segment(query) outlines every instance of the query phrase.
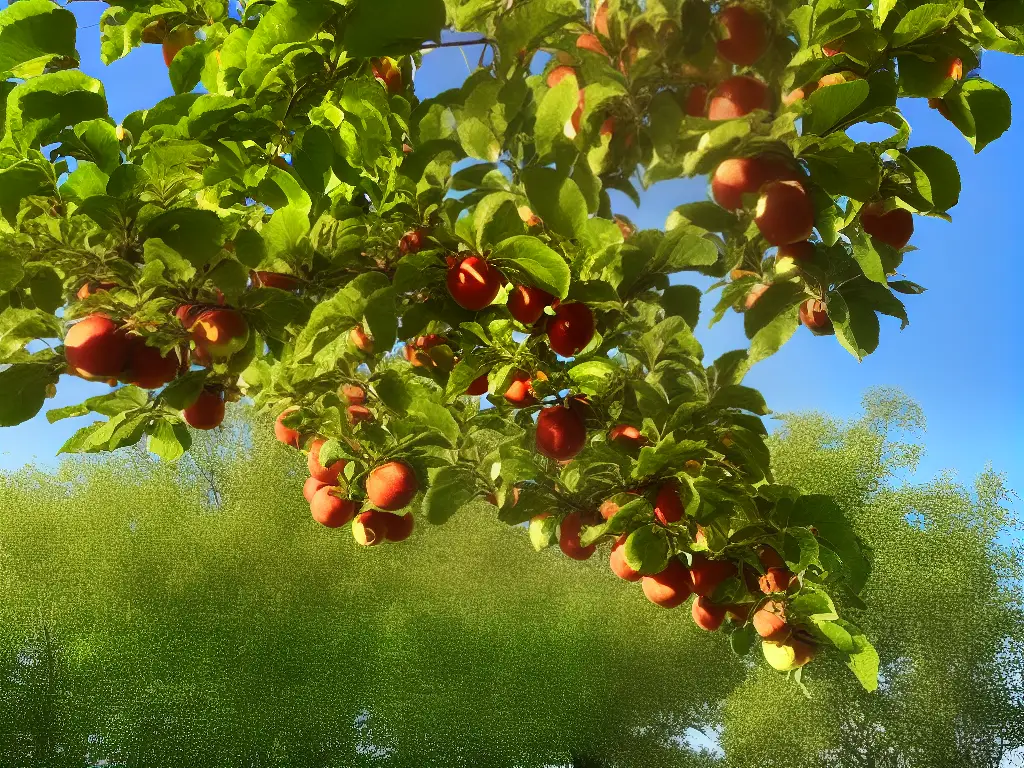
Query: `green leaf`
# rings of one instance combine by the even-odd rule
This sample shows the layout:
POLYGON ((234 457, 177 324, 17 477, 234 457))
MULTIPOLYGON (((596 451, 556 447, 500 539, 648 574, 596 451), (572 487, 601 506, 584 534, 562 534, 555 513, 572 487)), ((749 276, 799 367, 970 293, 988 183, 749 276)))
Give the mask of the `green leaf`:
POLYGON ((449 445, 454 448, 459 444, 461 431, 458 424, 448 409, 436 403, 425 400, 415 400, 408 406, 409 413, 415 415, 424 426, 443 435, 449 445))
POLYGON ((835 327, 837 338, 844 347, 860 361, 878 347, 880 327, 874 308, 859 300, 845 298, 842 292, 837 291, 829 294, 826 299, 827 312, 835 327))
POLYGON ((436 525, 441 525, 448 521, 459 509, 476 495, 476 485, 472 472, 460 467, 442 467, 433 476, 422 502, 422 512, 429 523, 436 525))
POLYGON ((834 621, 825 621, 815 620, 814 623, 816 629, 824 635, 841 652, 847 654, 852 654, 856 650, 853 639, 849 632, 838 623, 834 621))
POLYGON ((203 389, 210 373, 207 369, 189 372, 177 378, 161 391, 159 400, 171 408, 177 410, 182 410, 196 401, 203 389))
POLYGON ((674 209, 666 221, 665 230, 671 230, 683 223, 687 222, 706 230, 713 232, 725 232, 734 230, 738 225, 738 220, 735 214, 710 201, 700 201, 679 206, 674 209))
POLYGON ((64 128, 90 119, 107 117, 107 105, 102 83, 77 70, 68 70, 44 74, 15 86, 7 97, 4 144, 22 151, 49 143, 55 139, 64 128))
POLYGON ((623 550, 626 561, 630 568, 644 575, 651 575, 659 573, 667 567, 671 556, 668 539, 663 529, 658 526, 645 526, 632 532, 627 539, 623 550))
POLYGON ((1011 124, 1012 108, 1009 96, 1003 89, 983 79, 972 78, 963 82, 959 89, 955 89, 949 93, 943 101, 947 107, 951 120, 972 145, 977 153, 1008 130, 1011 124))
POLYGON ((344 24, 344 45, 350 57, 363 58, 377 56, 399 56, 417 51, 427 40, 439 41, 446 18, 446 11, 443 0, 357 0, 344 24))
POLYGON ((0 313, 0 362, 22 349, 31 341, 39 339, 56 338, 60 335, 61 325, 58 319, 48 312, 32 309, 10 308, 0 313))
POLYGON ((566 175, 554 169, 545 167, 533 167, 525 169, 522 173, 523 180, 532 209, 544 222, 547 228, 566 238, 574 238, 582 236, 588 219, 588 210, 586 200, 576 183, 566 175))
POLYGON ((681 316, 692 330, 699 323, 701 291, 696 286, 684 285, 669 285, 663 292, 662 305, 667 316, 681 316))
POLYGON ((872 692, 878 688, 879 661, 878 653, 863 634, 851 634, 854 648, 845 661, 847 666, 852 671, 861 683, 865 690, 872 692))
POLYGON ((192 445, 191 433, 185 424, 178 422, 173 423, 163 420, 159 420, 152 423, 147 431, 149 435, 147 449, 166 461, 173 462, 182 456, 192 445))
POLYGON ((902 18, 893 31, 890 44, 894 48, 904 47, 913 42, 936 31, 945 27, 958 12, 958 3, 950 2, 928 3, 912 9, 902 18))
POLYGON ((558 539, 557 532, 558 522, 555 517, 549 515, 542 518, 535 517, 531 519, 529 527, 529 535, 532 547, 538 552, 556 543, 558 539))
POLYGON ((68 418, 75 418, 91 412, 111 417, 126 411, 133 411, 148 403, 148 394, 136 386, 126 386, 104 395, 89 398, 82 403, 48 411, 46 415, 49 422, 53 423, 68 418))
POLYGON ((596 359, 573 365, 568 372, 569 376, 580 391, 593 396, 604 390, 615 378, 621 375, 622 369, 612 361, 607 359, 596 359))
POLYGON ((194 267, 199 268, 211 262, 220 252, 224 241, 223 226, 217 215, 212 211, 189 208, 177 208, 158 215, 147 223, 143 231, 143 238, 159 238, 168 246, 194 267))
POLYGON ((917 192, 927 205, 921 210, 928 211, 944 212, 958 204, 961 189, 961 178, 956 164, 952 157, 939 148, 931 146, 918 146, 900 154, 898 161, 899 165, 910 177, 917 192))
POLYGON ((795 314, 794 310, 808 298, 801 285, 790 282, 777 282, 770 285, 754 305, 744 313, 744 327, 748 338, 752 338, 761 330, 781 315, 795 314))
POLYGON ((0 12, 0 72, 12 72, 16 77, 25 78, 41 75, 46 66, 55 58, 63 57, 77 59, 76 46, 76 19, 69 10, 57 6, 48 0, 23 0, 11 4, 0 12))
POLYGON ((787 311, 779 314, 773 319, 758 330, 751 339, 750 350, 746 368, 769 357, 774 354, 793 336, 800 324, 797 312, 792 307, 787 311))
POLYGON ((715 243, 710 239, 699 234, 688 232, 682 228, 677 228, 667 233, 660 243, 656 253, 656 261, 659 266, 659 270, 670 273, 686 269, 714 264, 718 260, 719 253, 715 243))
POLYGON ((868 98, 869 86, 866 80, 861 79, 816 89, 807 99, 808 114, 803 118, 803 135, 825 135, 845 118, 852 113, 868 98))
POLYGON ((169 78, 175 94, 181 94, 190 92, 199 84, 207 52, 207 45, 201 41, 181 49, 174 58, 169 68, 169 78))
POLYGON ((534 126, 534 138, 538 155, 542 160, 550 156, 557 146, 570 143, 569 139, 565 136, 565 127, 578 106, 578 84, 575 77, 565 77, 555 87, 548 90, 541 100, 537 110, 534 126))
POLYGON ((748 624, 738 628, 730 634, 730 648, 737 656, 744 656, 748 654, 753 647, 756 637, 756 633, 752 624, 748 624))
POLYGON ((723 408, 737 408, 761 415, 766 415, 770 412, 762 394, 757 390, 745 386, 732 384, 724 386, 717 390, 709 403, 710 407, 723 408))
POLYGON ((0 427, 14 426, 29 420, 40 411, 44 403, 49 385, 56 383, 57 377, 50 366, 35 364, 11 365, 0 373, 0 427))
POLYGON ((681 344, 685 348, 692 337, 692 333, 689 327, 681 317, 674 316, 666 318, 641 336, 639 340, 639 345, 646 355, 645 365, 649 371, 653 370, 663 353, 674 344, 681 344))
POLYGON ((565 298, 568 294, 571 277, 569 267, 563 257, 535 237, 523 235, 509 238, 501 242, 492 250, 489 260, 511 279, 523 284, 536 286, 561 299, 565 298))
POLYGON ((874 240, 864 232, 852 232, 849 236, 853 251, 854 258, 860 266, 864 274, 868 279, 880 284, 885 285, 887 281, 883 259, 883 255, 877 248, 874 240))

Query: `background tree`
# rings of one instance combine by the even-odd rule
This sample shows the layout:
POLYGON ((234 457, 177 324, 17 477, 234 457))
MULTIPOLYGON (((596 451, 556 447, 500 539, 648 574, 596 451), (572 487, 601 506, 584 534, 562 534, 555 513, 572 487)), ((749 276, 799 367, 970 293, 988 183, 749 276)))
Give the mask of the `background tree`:
POLYGON ((976 495, 945 479, 920 487, 901 486, 898 475, 913 464, 920 413, 901 397, 872 393, 859 420, 844 424, 820 415, 787 416, 785 430, 770 442, 780 476, 808 491, 837 497, 874 554, 863 621, 879 640, 883 682, 876 695, 864 694, 840 663, 822 664, 806 696, 781 678, 732 654, 725 636, 699 631, 687 617, 648 604, 602 566, 608 550, 584 564, 550 552, 533 555, 525 532, 495 521, 483 501, 458 513, 458 525, 416 530, 408 547, 371 551, 312 522, 297 493, 305 474, 294 453, 269 440, 267 425, 235 421, 222 433, 201 439, 187 458, 172 466, 130 450, 102 459, 67 459, 56 476, 31 468, 4 476, 0 486, 0 528, 5 532, 0 599, 0 751, 1 762, 22 768, 91 765, 102 759, 147 766, 500 765, 712 766, 935 765, 1000 766, 999 756, 1022 744, 1024 717, 1019 692, 1023 611, 1018 552, 1005 546, 1018 527, 1004 507, 997 477, 981 477, 976 495), (683 745, 691 727, 721 741, 725 757, 695 753, 683 745))
POLYGON ((1024 601, 1020 523, 1006 505, 1010 495, 995 472, 987 472, 969 490, 947 475, 919 487, 900 483, 902 470, 912 470, 924 445, 908 439, 925 425, 918 407, 896 393, 872 392, 864 399, 864 416, 849 425, 822 415, 788 416, 785 430, 772 440, 773 460, 781 479, 838 498, 872 551, 872 575, 862 595, 868 609, 859 618, 877 640, 882 660, 879 695, 865 697, 838 674, 808 685, 810 698, 776 685, 773 679, 755 671, 726 699, 722 740, 730 766, 871 766, 875 767, 972 765, 993 768, 1024 762, 1024 699, 1019 685, 1024 676, 1024 601), (772 732, 772 749, 765 751, 765 732, 772 732))

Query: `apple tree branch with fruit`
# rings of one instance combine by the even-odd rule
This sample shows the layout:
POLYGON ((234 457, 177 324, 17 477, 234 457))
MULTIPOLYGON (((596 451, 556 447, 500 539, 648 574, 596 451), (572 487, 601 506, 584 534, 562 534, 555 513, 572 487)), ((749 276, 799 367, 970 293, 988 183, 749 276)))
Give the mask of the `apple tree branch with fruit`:
POLYGON ((0 426, 35 417, 65 372, 113 389, 47 415, 50 421, 93 413, 105 418, 76 432, 61 452, 104 452, 139 443, 169 461, 189 450, 191 429, 217 428, 229 402, 246 397, 274 418, 277 438, 308 456, 306 493, 314 519, 370 546, 407 539, 417 518, 440 525, 464 507, 491 504, 508 525, 528 524, 531 542, 583 561, 607 542, 611 569, 666 609, 687 603, 699 627, 727 632, 738 654, 759 641, 771 666, 796 673, 819 652, 842 658, 868 690, 877 686, 878 655, 853 622, 871 560, 836 503, 773 481, 762 418, 769 412, 763 396, 741 382, 751 365, 773 354, 802 326, 863 358, 879 344, 879 313, 909 321, 903 298, 924 290, 902 274, 917 215, 947 218, 961 191, 956 163, 938 147, 912 146, 898 97, 924 98, 979 151, 1009 128, 1011 103, 1003 90, 976 74, 983 50, 1024 53, 1024 19, 1008 1, 707 0, 283 0, 242 3, 234 14, 223 0, 128 0, 110 5, 101 18, 102 56, 109 64, 141 44, 161 44, 175 95, 114 124, 100 83, 77 69, 75 18, 48 0, 21 0, 0 12, 0 69, 6 73, 0 180, 0 426), (711 200, 678 206, 662 230, 640 230, 612 210, 611 189, 639 202, 637 188, 698 174, 710 176, 711 200), (421 101, 412 84, 425 50, 452 43, 452 32, 485 46, 480 65, 459 87, 421 101), (718 278, 712 322, 741 311, 749 344, 706 365, 696 336, 702 292, 679 279, 687 272, 718 278), (867 122, 892 128, 886 139, 857 142, 847 130, 867 122))

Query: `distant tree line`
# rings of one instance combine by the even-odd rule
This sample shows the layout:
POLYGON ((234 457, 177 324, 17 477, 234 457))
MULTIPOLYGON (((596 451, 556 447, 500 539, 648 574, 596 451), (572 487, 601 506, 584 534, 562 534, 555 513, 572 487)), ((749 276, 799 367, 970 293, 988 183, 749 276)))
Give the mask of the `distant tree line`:
POLYGON ((877 391, 866 398, 864 416, 849 424, 816 414, 791 415, 771 441, 777 478, 811 493, 830 493, 848 511, 872 550, 873 570, 857 620, 868 630, 882 656, 882 686, 876 694, 865 694, 846 669, 823 662, 803 677, 806 688, 732 653, 725 638, 697 630, 686 611, 667 611, 645 602, 607 570, 606 556, 579 564, 551 551, 537 557, 525 536, 493 519, 493 507, 463 510, 461 525, 418 528, 408 543, 382 551, 360 548, 345 531, 328 531, 312 521, 300 494, 304 471, 297 454, 263 438, 245 410, 176 464, 166 464, 131 449, 103 459, 68 459, 56 473, 32 467, 0 477, 0 764, 14 768, 164 767, 504 766, 794 768, 1005 767, 1024 742, 1024 619, 1019 531, 999 476, 986 472, 968 489, 945 477, 920 487, 900 484, 900 474, 917 462, 922 414, 901 395, 877 391))

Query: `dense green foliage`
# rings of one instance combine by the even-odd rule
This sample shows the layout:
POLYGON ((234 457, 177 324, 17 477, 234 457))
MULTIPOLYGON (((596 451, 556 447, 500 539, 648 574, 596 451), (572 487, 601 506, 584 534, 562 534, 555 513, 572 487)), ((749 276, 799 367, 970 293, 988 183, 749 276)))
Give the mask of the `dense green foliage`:
POLYGON ((56 475, 28 468, 0 479, 0 530, 4 531, 0 583, 0 762, 13 768, 81 768, 109 758, 113 765, 177 768, 220 766, 544 766, 686 767, 939 766, 1000 767, 998 754, 1024 744, 1024 703, 1020 699, 1024 622, 1019 553, 1004 548, 1017 527, 1006 511, 997 477, 981 477, 975 496, 944 478, 922 487, 891 487, 918 447, 893 441, 919 417, 904 400, 873 396, 863 419, 843 425, 821 416, 793 416, 772 444, 779 475, 807 491, 836 495, 875 554, 863 622, 878 642, 884 681, 877 694, 864 693, 841 665, 825 661, 806 682, 811 698, 778 676, 731 653, 726 637, 697 630, 686 615, 649 606, 601 565, 531 552, 525 532, 498 524, 482 504, 459 513, 457 526, 419 529, 406 547, 369 551, 311 522, 297 492, 302 478, 293 453, 240 424, 201 442, 188 458, 173 466, 129 450, 101 460, 68 459, 56 475), (677 740, 690 727, 720 736, 725 758, 695 754, 677 740))
POLYGON ((362 542, 400 541, 416 519, 438 524, 488 498, 512 526, 531 520, 531 542, 588 557, 592 543, 622 538, 623 561, 651 601, 674 608, 698 590, 738 650, 756 640, 749 618, 767 599, 785 616, 784 638, 762 647, 773 667, 795 673, 820 650, 843 661, 867 690, 877 687, 878 657, 864 631, 847 618, 869 573, 859 538, 833 501, 775 481, 765 443, 765 398, 741 382, 750 366, 775 352, 800 328, 834 338, 859 359, 878 347, 880 313, 909 321, 902 298, 923 290, 902 274, 916 215, 947 217, 959 199, 960 177, 952 157, 937 147, 913 146, 897 97, 924 97, 980 151, 1011 124, 1010 98, 978 72, 984 50, 1024 53, 1024 17, 1014 0, 756 0, 728 3, 694 0, 321 0, 121 0, 103 12, 99 30, 105 62, 127 56, 139 44, 161 44, 175 95, 114 125, 100 82, 77 69, 75 16, 48 0, 21 0, 0 12, 0 96, 0 425, 17 424, 39 413, 63 372, 122 387, 47 414, 52 421, 94 412, 108 418, 78 431, 61 450, 94 454, 136 444, 173 461, 224 417, 224 403, 247 397, 276 417, 294 448, 315 448, 324 467, 344 460, 320 498, 323 522, 348 524, 362 542), (636 185, 709 174, 714 200, 678 207, 662 229, 639 231, 612 212, 612 189, 637 199, 636 185), (484 49, 477 68, 457 87, 421 101, 412 78, 424 51, 442 44, 442 33, 469 33, 484 49), (707 364, 694 331, 701 314, 701 291, 679 281, 686 271, 721 279, 712 323, 732 308, 742 312, 750 346, 707 364), (848 130, 868 123, 892 128, 884 138, 857 142, 848 130), (603 503, 630 491, 614 516, 598 514, 603 503))

